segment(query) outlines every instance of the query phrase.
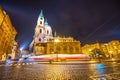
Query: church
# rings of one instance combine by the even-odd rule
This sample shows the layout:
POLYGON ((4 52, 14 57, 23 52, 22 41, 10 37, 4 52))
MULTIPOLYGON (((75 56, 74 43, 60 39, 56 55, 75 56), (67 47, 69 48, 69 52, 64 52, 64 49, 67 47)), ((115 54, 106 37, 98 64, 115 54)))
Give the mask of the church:
POLYGON ((78 41, 71 37, 60 37, 56 36, 56 31, 54 36, 53 37, 52 30, 52 29, 50 25, 48 24, 47 19, 44 18, 43 12, 41 9, 41 11, 38 18, 36 27, 35 28, 34 37, 33 35, 33 40, 30 45, 29 47, 31 52, 32 50, 33 54, 33 55, 40 56, 38 55, 53 54, 80 54, 81 52, 81 45, 80 41, 78 41))

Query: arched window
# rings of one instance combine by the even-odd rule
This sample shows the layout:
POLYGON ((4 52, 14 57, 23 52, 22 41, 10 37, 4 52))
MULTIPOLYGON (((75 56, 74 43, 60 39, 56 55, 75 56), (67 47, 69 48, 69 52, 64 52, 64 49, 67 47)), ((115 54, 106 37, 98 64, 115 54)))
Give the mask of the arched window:
POLYGON ((40 21, 40 24, 42 24, 42 21, 40 21))
POLYGON ((42 29, 40 29, 40 33, 42 33, 42 29))
POLYGON ((41 41, 41 38, 39 38, 39 41, 41 41))
POLYGON ((44 18, 39 18, 42 20, 44 18))
POLYGON ((47 34, 49 34, 49 31, 47 29, 47 34))

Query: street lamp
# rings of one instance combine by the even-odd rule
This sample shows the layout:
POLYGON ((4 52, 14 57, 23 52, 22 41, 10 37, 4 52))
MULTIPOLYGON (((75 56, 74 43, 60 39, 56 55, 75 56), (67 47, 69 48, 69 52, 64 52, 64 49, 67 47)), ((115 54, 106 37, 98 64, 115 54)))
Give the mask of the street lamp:
POLYGON ((109 51, 110 55, 110 59, 112 59, 112 57, 113 51, 109 51))
POLYGON ((60 43, 59 39, 55 39, 54 42, 58 43, 59 41, 60 43))
POLYGON ((59 39, 55 39, 54 41, 56 44, 56 57, 58 62, 58 52, 57 47, 58 49, 58 43, 60 42, 59 39))
POLYGON ((90 49, 89 49, 89 53, 90 55, 92 50, 90 49))
POLYGON ((92 49, 89 49, 89 54, 91 58, 93 58, 92 49))

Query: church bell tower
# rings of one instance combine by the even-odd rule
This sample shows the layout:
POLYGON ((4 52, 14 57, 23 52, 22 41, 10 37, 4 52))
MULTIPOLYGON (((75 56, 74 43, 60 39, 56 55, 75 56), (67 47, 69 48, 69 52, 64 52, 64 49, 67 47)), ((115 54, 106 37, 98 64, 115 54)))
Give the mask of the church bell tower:
POLYGON ((35 32, 33 38, 33 40, 30 45, 30 50, 34 49, 33 50, 34 52, 42 54, 43 52, 44 54, 44 52, 43 48, 46 47, 41 45, 45 45, 47 42, 48 41, 53 38, 51 26, 48 24, 47 19, 45 21, 42 9, 41 11, 38 18, 36 27, 35 28, 35 32))
POLYGON ((41 12, 38 18, 37 25, 44 26, 44 17, 42 9, 41 12))

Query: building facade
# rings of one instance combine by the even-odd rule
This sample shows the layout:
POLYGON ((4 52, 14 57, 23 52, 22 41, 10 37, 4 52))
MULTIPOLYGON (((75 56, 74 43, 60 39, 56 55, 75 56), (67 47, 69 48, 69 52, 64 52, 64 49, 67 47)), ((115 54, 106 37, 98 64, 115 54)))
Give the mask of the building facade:
POLYGON ((60 37, 54 37, 53 39, 48 41, 47 44, 47 54, 53 54, 51 53, 55 54, 53 53, 64 54, 80 54, 81 52, 81 50, 80 41, 75 40, 71 37, 64 38, 60 37))
POLYGON ((87 54, 91 55, 92 58, 95 58, 99 56, 104 57, 104 58, 109 57, 109 54, 107 49, 107 45, 106 44, 97 42, 98 43, 87 44, 83 46, 82 47, 82 52, 83 54, 87 54))
POLYGON ((52 33, 52 29, 50 25, 48 25, 47 20, 44 19, 43 13, 42 10, 38 18, 37 23, 35 30, 35 33, 33 37, 33 40, 30 45, 30 50, 34 49, 33 50, 34 55, 49 54, 53 54, 57 53, 62 54, 77 54, 81 53, 80 41, 75 40, 71 37, 64 38, 60 37, 53 37, 52 33))
POLYGON ((15 37, 17 33, 14 27, 13 27, 9 17, 7 13, 0 7, 0 36, 1 34, 0 41, 0 59, 2 60, 6 60, 6 58, 8 55, 8 54, 12 53, 12 48, 14 43, 15 37))
POLYGON ((82 53, 85 54, 90 54, 90 56, 93 52, 95 54, 96 53, 95 50, 99 50, 99 52, 107 58, 112 58, 110 59, 114 58, 119 59, 120 55, 120 41, 118 40, 113 40, 107 43, 97 43, 91 44, 87 44, 83 46, 82 47, 82 53))
POLYGON ((8 55, 11 55, 11 59, 18 59, 20 56, 21 55, 20 46, 18 42, 14 41, 13 48, 12 49, 12 53, 8 55))
POLYGON ((110 55, 110 58, 120 58, 120 41, 118 40, 113 40, 109 42, 108 45, 108 51, 110 55))
MULTIPOLYGON (((52 29, 51 29, 51 26, 47 23, 47 20, 44 19, 43 11, 41 10, 41 12, 38 18, 36 27, 35 27, 35 33, 34 32, 33 41, 31 42, 31 44, 30 44, 30 50, 36 46, 38 46, 39 44, 43 44, 46 43, 49 40, 53 38, 53 35, 52 35, 52 29)), ((33 49, 34 50, 34 49, 33 49)), ((35 51, 34 52, 35 52, 35 51)))
POLYGON ((82 47, 82 53, 85 54, 89 54, 95 49, 100 49, 100 45, 102 44, 99 43, 95 43, 91 44, 86 44, 83 46, 82 47))

